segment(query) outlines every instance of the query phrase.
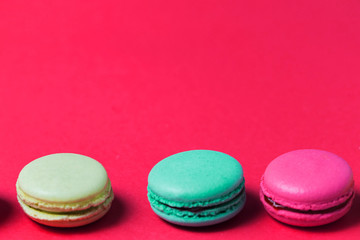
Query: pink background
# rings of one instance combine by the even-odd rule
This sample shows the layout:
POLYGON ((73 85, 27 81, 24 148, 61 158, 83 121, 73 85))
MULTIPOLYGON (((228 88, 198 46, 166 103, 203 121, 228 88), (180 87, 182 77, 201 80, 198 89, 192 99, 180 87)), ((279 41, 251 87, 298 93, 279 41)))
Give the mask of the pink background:
POLYGON ((280 239, 285 237, 293 239, 358 239, 360 224, 360 5, 358 0, 302 1, 236 1, 232 0, 180 1, 26 1, 4 0, 0 2, 0 151, 1 155, 0 220, 0 239, 7 239, 154 239, 280 239), (244 168, 248 201, 243 212, 228 222, 207 228, 189 228, 177 227, 161 220, 151 211, 146 196, 147 176, 153 165, 171 154, 190 149, 210 149, 224 152, 238 159, 244 168), (326 226, 313 228, 296 228, 281 224, 268 216, 263 209, 258 198, 259 180, 269 162, 281 153, 300 148, 318 148, 333 152, 347 160, 353 169, 357 194, 353 208, 342 220, 326 226), (36 158, 56 152, 75 152, 95 158, 106 167, 116 196, 112 209, 102 220, 90 225, 74 229, 55 229, 36 224, 24 215, 16 201, 15 182, 22 167, 36 158))

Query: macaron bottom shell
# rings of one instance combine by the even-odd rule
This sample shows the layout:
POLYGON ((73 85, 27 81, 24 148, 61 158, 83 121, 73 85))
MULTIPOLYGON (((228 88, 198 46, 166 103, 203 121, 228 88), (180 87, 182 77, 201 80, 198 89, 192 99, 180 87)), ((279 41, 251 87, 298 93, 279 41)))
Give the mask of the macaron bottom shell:
POLYGON ((84 210, 68 212, 60 213, 62 212, 49 212, 33 208, 25 204, 22 200, 18 198, 18 202, 24 211, 26 215, 34 221, 48 226, 55 227, 77 227, 85 225, 91 223, 100 219, 110 210, 112 202, 115 197, 112 191, 108 199, 101 205, 84 210))
POLYGON ((283 223, 295 226, 302 227, 312 227, 319 226, 331 223, 339 219, 349 212, 351 208, 353 199, 354 199, 354 193, 345 206, 330 212, 324 213, 305 213, 307 212, 301 213, 296 211, 276 209, 271 205, 265 201, 264 194, 260 190, 260 199, 267 213, 275 219, 283 223))
POLYGON ((214 206, 213 208, 204 210, 194 214, 185 210, 183 211, 177 209, 175 210, 168 206, 167 210, 163 209, 160 210, 158 206, 151 204, 151 207, 156 214, 161 218, 171 223, 183 226, 197 227, 206 226, 217 224, 228 220, 232 218, 238 214, 243 208, 245 204, 246 200, 246 195, 244 191, 238 198, 234 199, 228 204, 224 206, 218 207, 214 206))

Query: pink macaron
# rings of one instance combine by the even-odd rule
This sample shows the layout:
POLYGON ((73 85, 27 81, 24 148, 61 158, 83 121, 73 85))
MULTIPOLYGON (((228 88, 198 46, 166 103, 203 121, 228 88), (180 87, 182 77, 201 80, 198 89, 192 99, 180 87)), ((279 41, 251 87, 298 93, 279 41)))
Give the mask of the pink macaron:
POLYGON ((334 154, 326 151, 311 149, 305 149, 303 150, 297 150, 286 153, 274 159, 267 167, 261 179, 260 188, 260 198, 266 211, 274 218, 281 222, 292 225, 299 226, 317 226, 327 224, 335 221, 342 217, 350 210, 354 196, 353 179, 352 170, 346 161, 334 154))

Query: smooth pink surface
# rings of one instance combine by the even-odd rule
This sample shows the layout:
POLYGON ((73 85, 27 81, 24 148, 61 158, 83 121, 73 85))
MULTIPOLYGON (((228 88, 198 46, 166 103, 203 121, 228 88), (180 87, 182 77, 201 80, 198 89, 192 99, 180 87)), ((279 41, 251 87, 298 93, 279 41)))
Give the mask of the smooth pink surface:
POLYGON ((360 4, 359 0, 295 1, 236 1, 232 0, 166 1, 93 1, 59 0, 39 1, 1 0, 0 8, 0 239, 65 239, 90 240, 117 239, 257 239, 358 239, 360 228, 360 110, 360 46, 360 4), (167 223, 155 215, 148 204, 146 190, 148 173, 157 162, 172 154, 193 149, 211 149, 224 152, 239 160, 243 167, 246 181, 247 202, 241 213, 225 223, 206 228, 192 229, 177 227, 167 223), (353 169, 356 194, 352 210, 337 222, 321 227, 306 229, 290 227, 275 221, 264 210, 258 196, 260 179, 270 161, 284 152, 304 148, 326 149, 344 158, 353 169), (15 183, 20 170, 29 162, 39 157, 55 152, 74 152, 93 157, 104 165, 112 182, 115 198, 110 211, 101 219, 93 224, 75 229, 59 229, 41 226, 25 216, 16 200, 15 183))
POLYGON ((286 153, 274 159, 267 167, 264 174, 261 185, 265 195, 271 198, 278 203, 304 210, 307 208, 312 210, 325 209, 339 204, 339 199, 343 202, 351 196, 344 199, 340 199, 342 196, 352 194, 353 182, 353 176, 351 168, 345 160, 334 154, 326 151, 310 149, 297 150, 286 153))

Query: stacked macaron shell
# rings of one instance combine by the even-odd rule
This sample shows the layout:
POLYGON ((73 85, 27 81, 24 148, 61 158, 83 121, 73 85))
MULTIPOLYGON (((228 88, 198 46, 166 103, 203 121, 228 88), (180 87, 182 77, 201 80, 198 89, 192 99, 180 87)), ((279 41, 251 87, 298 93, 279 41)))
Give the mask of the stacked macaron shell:
POLYGON ((62 227, 74 227, 84 225, 97 220, 106 214, 110 208, 114 196, 112 190, 110 181, 104 168, 100 163, 93 159, 79 154, 63 153, 46 156, 32 161, 21 170, 16 185, 18 201, 26 214, 35 221, 49 226, 62 227))
POLYGON ((243 207, 245 203, 245 193, 243 171, 241 166, 235 159, 228 155, 220 152, 205 150, 194 150, 192 151, 182 152, 171 156, 161 161, 153 167, 148 177, 148 199, 153 210, 157 215, 166 220, 173 223, 186 226, 204 226, 219 223, 229 219, 236 215, 243 207))
POLYGON ((289 224, 299 226, 316 226, 326 224, 334 221, 342 217, 350 210, 354 195, 352 170, 345 160, 332 153, 320 150, 307 149, 293 151, 282 155, 273 160, 266 169, 261 181, 261 185, 260 198, 266 210, 271 216, 280 221, 289 224))

